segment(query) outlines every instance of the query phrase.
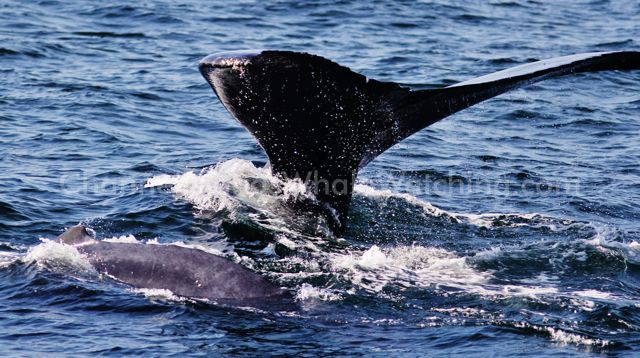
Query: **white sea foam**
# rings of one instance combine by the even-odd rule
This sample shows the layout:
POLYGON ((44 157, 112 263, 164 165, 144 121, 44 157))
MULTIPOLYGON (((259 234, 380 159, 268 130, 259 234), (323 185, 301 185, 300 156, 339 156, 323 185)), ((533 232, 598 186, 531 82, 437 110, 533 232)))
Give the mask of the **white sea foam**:
POLYGON ((419 286, 426 287, 441 285, 463 289, 471 287, 481 287, 480 284, 485 283, 492 275, 488 272, 477 271, 467 264, 466 259, 443 249, 420 246, 402 246, 383 250, 374 245, 366 251, 359 253, 337 254, 332 257, 333 266, 339 272, 344 272, 355 283, 368 290, 379 291, 388 283, 405 287, 419 286))
POLYGON ((560 343, 565 344, 570 344, 592 346, 606 346, 610 344, 609 340, 605 340, 590 338, 576 334, 567 332, 550 327, 546 327, 546 331, 550 334, 551 339, 560 343))
POLYGON ((586 243, 595 247, 604 253, 611 254, 620 253, 628 263, 640 265, 640 245, 637 241, 621 242, 614 239, 620 235, 620 230, 610 226, 604 225, 596 228, 596 234, 588 240, 585 240, 586 243))
POLYGON ((313 299, 325 301, 334 301, 342 299, 340 294, 332 290, 325 288, 318 288, 304 282, 297 290, 296 299, 299 300, 309 300, 313 299))
POLYGON ((23 260, 28 263, 34 262, 40 266, 56 269, 71 270, 78 272, 91 273, 96 273, 93 267, 83 254, 80 253, 75 247, 59 243, 48 239, 42 238, 42 243, 29 249, 23 260))
POLYGON ((446 313, 452 316, 474 317, 475 316, 480 317, 484 317, 487 313, 485 310, 476 308, 468 307, 455 307, 451 308, 432 308, 431 311, 437 312, 446 313))
POLYGON ((472 258, 468 258, 474 262, 489 262, 494 260, 500 257, 503 253, 503 251, 501 247, 491 247, 489 249, 477 252, 472 258))
POLYGON ((17 252, 0 252, 0 268, 3 268, 8 266, 15 262, 16 260, 20 259, 23 255, 17 252))
MULTIPOLYGON (((154 245, 171 245, 200 250, 218 256, 225 256, 224 251, 232 251, 232 247, 222 242, 217 242, 205 245, 190 243, 179 241, 168 243, 160 243, 159 238, 155 238, 144 241, 138 240, 133 234, 128 234, 128 235, 106 238, 100 241, 115 243, 126 243, 154 245)), ((239 258, 236 254, 235 260, 239 262, 239 258)))
POLYGON ((116 243, 143 243, 136 239, 134 235, 128 234, 130 235, 127 235, 115 237, 103 239, 102 241, 116 243))
POLYGON ((495 299, 507 299, 513 297, 526 297, 540 299, 547 297, 566 297, 573 300, 575 306, 588 311, 594 304, 585 298, 614 298, 605 292, 589 291, 568 291, 563 289, 561 280, 557 276, 549 275, 543 272, 535 276, 514 281, 510 284, 502 284, 494 283, 495 273, 489 270, 476 269, 474 263, 499 256, 505 252, 500 249, 490 249, 471 256, 461 256, 441 248, 418 246, 406 246, 382 248, 375 245, 367 250, 345 254, 335 254, 330 257, 335 274, 344 275, 355 285, 373 292, 378 292, 388 285, 404 288, 421 287, 439 290, 448 295, 456 292, 464 294, 473 294, 495 299))
POLYGON ((595 300, 600 300, 614 301, 620 299, 612 293, 595 290, 582 290, 580 291, 573 291, 566 294, 570 299, 571 305, 583 311, 588 312, 592 311, 596 306, 595 300))
POLYGON ((557 287, 536 285, 537 286, 511 285, 503 285, 502 288, 502 293, 507 296, 527 296, 532 297, 546 295, 550 295, 557 294, 559 291, 557 287))
MULTIPOLYGON (((146 188, 169 186, 177 196, 193 204, 199 209, 219 212, 225 210, 233 212, 242 204, 262 211, 263 214, 272 210, 274 206, 280 206, 284 201, 304 198, 314 200, 313 196, 306 189, 302 180, 284 180, 272 175, 268 167, 258 168, 250 161, 239 159, 232 159, 219 163, 212 167, 204 169, 199 173, 189 172, 178 175, 159 175, 148 179, 145 185, 146 188)), ((576 223, 570 220, 561 220, 536 213, 486 213, 476 214, 449 212, 407 193, 396 193, 389 190, 380 190, 364 184, 355 184, 354 189, 355 194, 378 200, 399 199, 422 209, 427 216, 446 217, 456 222, 482 227, 490 228, 498 226, 516 227, 521 226, 546 227, 554 231, 563 230, 576 223)), ((283 225, 282 219, 276 216, 265 220, 272 222, 275 229, 283 225)))
POLYGON ((232 159, 203 170, 198 174, 190 172, 179 175, 161 175, 150 178, 145 185, 146 188, 169 185, 172 191, 181 198, 190 202, 200 209, 206 210, 221 211, 225 210, 234 211, 240 203, 257 208, 267 208, 276 202, 308 196, 304 184, 299 180, 282 180, 270 174, 269 168, 258 168, 249 161, 238 159, 232 159))
POLYGON ((608 300, 613 298, 612 294, 607 292, 604 292, 596 290, 584 290, 580 291, 575 291, 571 294, 577 296, 582 297, 600 299, 606 299, 608 300))
POLYGON ((156 299, 173 301, 182 302, 189 300, 184 297, 176 295, 171 291, 167 289, 161 289, 139 288, 130 288, 129 290, 132 292, 144 295, 147 299, 148 298, 152 300, 156 299))
POLYGON ((362 254, 362 255, 356 262, 360 267, 369 268, 369 269, 374 268, 381 267, 387 264, 388 260, 387 256, 380 250, 378 246, 374 245, 369 249, 362 254))
POLYGON ((18 246, 12 243, 8 242, 0 242, 0 246, 2 246, 8 249, 8 251, 3 251, 5 250, 0 251, 0 269, 8 266, 15 262, 24 256, 24 252, 27 247, 18 246))
POLYGON ((531 326, 536 330, 548 333, 551 339, 561 344, 570 344, 586 346, 599 346, 603 347, 608 346, 611 342, 605 339, 598 339, 586 337, 581 335, 564 331, 556 328, 551 327, 547 327, 531 326))
MULTIPOLYGON (((217 242, 213 244, 201 245, 202 244, 187 243, 180 241, 172 242, 168 244, 158 244, 161 245, 171 245, 200 250, 217 256, 225 256, 224 251, 230 249, 231 247, 221 242, 217 242)), ((236 261, 240 259, 238 255, 234 253, 236 261)))
POLYGON ((294 242, 288 238, 282 235, 280 235, 277 240, 278 243, 288 248, 289 249, 294 250, 296 247, 297 246, 295 242, 294 242))
POLYGON ((607 340, 597 339, 592 338, 578 334, 567 332, 563 330, 548 326, 543 326, 533 325, 526 323, 518 323, 514 326, 521 328, 530 328, 540 332, 543 332, 549 335, 552 340, 564 345, 573 344, 573 345, 594 346, 599 346, 603 347, 611 344, 611 342, 607 340))
MULTIPOLYGON (((247 218, 252 223, 274 233, 278 232, 293 238, 301 238, 309 241, 332 236, 325 216, 312 214, 305 215, 295 211, 290 204, 291 201, 315 202, 315 196, 309 191, 300 179, 286 180, 272 175, 268 168, 257 168, 250 160, 232 159, 203 170, 199 173, 189 172, 179 175, 160 175, 148 179, 145 187, 169 186, 174 194, 179 198, 193 204, 198 210, 226 214, 229 219, 244 222, 247 218)), ((297 246, 304 248, 308 245, 296 242, 297 246)), ((310 250, 316 249, 310 246, 310 250)))

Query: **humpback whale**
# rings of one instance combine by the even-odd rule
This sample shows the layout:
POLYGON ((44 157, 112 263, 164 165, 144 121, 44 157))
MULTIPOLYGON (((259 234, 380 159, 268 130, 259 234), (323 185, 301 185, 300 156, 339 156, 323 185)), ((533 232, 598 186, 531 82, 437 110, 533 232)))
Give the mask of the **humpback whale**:
POLYGON ((74 246, 78 251, 86 256, 96 271, 137 288, 166 289, 177 295, 190 298, 214 300, 217 302, 255 306, 292 302, 289 292, 276 286, 264 278, 241 265, 198 249, 169 245, 160 245, 96 241, 94 233, 81 225, 70 228, 57 238, 58 242, 74 246))
POLYGON ((554 58, 526 64, 438 89, 412 90, 392 82, 383 82, 368 78, 320 56, 299 52, 266 50, 219 53, 208 56, 199 62, 199 70, 224 106, 257 140, 268 156, 272 173, 285 178, 301 178, 326 209, 328 217, 333 218, 332 229, 338 236, 344 229, 357 172, 377 156, 395 144, 422 129, 452 114, 510 90, 553 77, 592 71, 640 69, 640 52, 633 51, 588 53, 554 58))

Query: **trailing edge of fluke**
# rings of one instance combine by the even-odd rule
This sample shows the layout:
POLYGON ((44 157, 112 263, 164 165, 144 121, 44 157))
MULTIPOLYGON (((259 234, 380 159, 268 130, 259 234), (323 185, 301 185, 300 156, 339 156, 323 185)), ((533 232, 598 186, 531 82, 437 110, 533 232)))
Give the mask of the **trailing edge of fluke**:
POLYGON ((367 78, 320 56, 288 51, 222 52, 205 57, 199 64, 200 71, 225 107, 257 140, 268 156, 273 174, 287 178, 301 178, 334 219, 332 230, 339 235, 344 229, 357 171, 390 147, 418 131, 456 112, 515 88, 553 77, 585 72, 640 69, 640 52, 633 51, 588 53, 554 58, 526 64, 442 88, 414 91, 392 82, 382 82, 367 78))

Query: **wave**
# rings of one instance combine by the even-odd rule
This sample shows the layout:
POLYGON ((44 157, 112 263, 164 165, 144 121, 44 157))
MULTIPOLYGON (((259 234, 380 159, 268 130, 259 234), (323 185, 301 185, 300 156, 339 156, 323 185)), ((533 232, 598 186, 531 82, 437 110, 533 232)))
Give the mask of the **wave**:
POLYGON ((506 324, 525 331, 531 331, 535 333, 537 332, 549 336, 550 339, 562 345, 571 345, 588 346, 605 347, 614 345, 614 342, 604 339, 593 338, 588 336, 571 332, 567 330, 549 326, 531 324, 524 322, 519 322, 513 323, 506 324))
MULTIPOLYGON (((284 180, 270 174, 269 168, 257 168, 250 160, 232 159, 204 169, 199 173, 192 172, 176 175, 160 175, 149 178, 145 184, 146 188, 168 187, 179 199, 189 202, 202 212, 226 215, 227 219, 239 225, 257 225, 273 233, 260 250, 272 250, 273 255, 281 251, 277 248, 293 251, 304 248, 321 255, 333 252, 324 250, 329 230, 315 213, 300 214, 291 209, 292 202, 305 200, 315 202, 313 195, 306 191, 304 184, 298 180, 284 180)), ((495 236, 491 231, 509 232, 516 237, 523 233, 512 229, 524 229, 529 236, 544 234, 554 241, 573 237, 572 245, 589 245, 613 249, 622 254, 627 262, 636 263, 639 259, 636 241, 619 243, 611 239, 616 230, 597 223, 555 217, 539 213, 465 213, 446 210, 409 194, 377 189, 367 185, 355 184, 354 197, 367 200, 367 204, 362 208, 355 207, 356 211, 362 209, 364 218, 356 218, 353 225, 359 225, 358 220, 365 223, 379 218, 378 212, 397 210, 399 215, 410 213, 422 214, 426 219, 439 218, 448 227, 464 233, 464 226, 490 230, 485 236, 495 236), (386 204, 392 200, 400 203, 398 208, 389 208, 386 204)), ((535 241, 528 243, 516 240, 512 249, 538 245, 535 241)), ((394 229, 381 234, 390 237, 397 237, 408 233, 394 229)), ((345 246, 335 247, 343 253, 345 246)), ((507 246, 502 250, 510 250, 507 246)), ((480 248, 479 252, 488 248, 480 248)))
POLYGON ((575 221, 567 219, 560 219, 538 213, 483 213, 477 214, 453 212, 439 208, 432 204, 409 194, 403 193, 396 193, 389 190, 380 190, 366 185, 356 184, 354 190, 355 194, 367 197, 376 200, 400 199, 406 203, 419 208, 427 215, 434 217, 444 217, 455 223, 464 224, 485 228, 510 227, 521 227, 526 226, 538 228, 547 228, 553 231, 561 231, 576 225, 580 226, 589 225, 587 222, 575 221))
MULTIPOLYGON (((193 205, 199 211, 226 215, 229 220, 246 225, 256 224, 275 233, 261 245, 242 247, 246 237, 235 244, 251 257, 241 259, 246 266, 290 289, 304 308, 308 302, 321 301, 339 307, 373 299, 377 304, 429 310, 444 316, 438 324, 492 324, 544 336, 560 344, 600 347, 615 345, 615 341, 606 339, 608 330, 601 327, 576 331, 555 319, 556 312, 570 312, 578 322, 589 322, 603 310, 610 313, 609 307, 626 307, 634 296, 610 283, 625 275, 630 265, 640 265, 640 244, 632 232, 599 223, 556 217, 543 213, 468 213, 445 209, 410 194, 377 189, 360 183, 355 186, 351 223, 356 229, 340 240, 325 237, 320 234, 306 235, 291 222, 308 223, 312 221, 286 209, 292 200, 314 200, 299 181, 285 181, 271 175, 269 168, 258 168, 248 160, 233 159, 204 169, 199 173, 191 172, 178 175, 158 175, 147 180, 146 188, 168 188, 177 198, 193 205), (361 237, 361 231, 379 231, 373 240, 361 237), (465 316, 460 310, 465 308, 478 310, 465 316), (532 317, 522 318, 523 311, 533 311, 532 317), (465 307, 463 302, 473 302, 474 307, 465 307), (541 307, 546 316, 535 313, 541 307), (521 307, 504 311, 504 307, 521 307), (327 244, 340 241, 340 245, 327 244)), ((615 313, 616 323, 634 326, 635 322, 615 313)), ((635 278, 631 277, 627 283, 635 288, 635 278)))

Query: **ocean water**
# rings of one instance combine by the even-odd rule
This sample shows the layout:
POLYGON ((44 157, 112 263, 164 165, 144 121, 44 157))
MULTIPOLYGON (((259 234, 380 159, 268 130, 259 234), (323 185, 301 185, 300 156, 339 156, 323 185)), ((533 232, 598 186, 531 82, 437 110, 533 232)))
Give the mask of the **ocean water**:
POLYGON ((295 182, 281 182, 265 169, 266 157, 253 138, 225 111, 197 70, 197 60, 213 52, 258 48, 304 51, 324 56, 371 78, 397 82, 415 89, 435 88, 538 59, 583 52, 640 49, 640 3, 633 1, 337 1, 280 1, 91 2, 71 1, 3 1, 0 11, 0 355, 38 356, 43 355, 272 355, 508 356, 632 356, 640 347, 640 72, 603 72, 549 80, 498 97, 461 112, 414 135, 383 154, 361 172, 350 212, 350 224, 343 238, 331 237, 313 218, 292 216, 282 201, 306 194, 295 182), (94 229, 101 238, 131 242, 193 245, 230 258, 271 279, 297 297, 291 309, 259 310, 191 300, 165 291, 137 290, 96 275, 77 251, 50 241, 66 228, 80 222, 94 229))

